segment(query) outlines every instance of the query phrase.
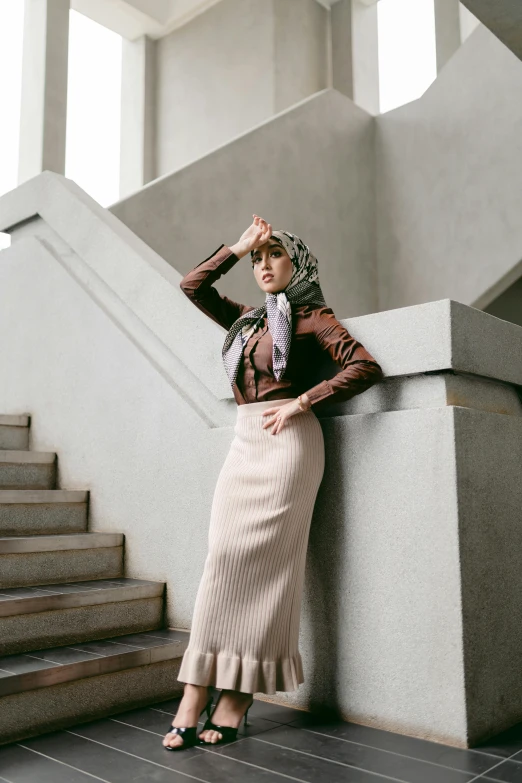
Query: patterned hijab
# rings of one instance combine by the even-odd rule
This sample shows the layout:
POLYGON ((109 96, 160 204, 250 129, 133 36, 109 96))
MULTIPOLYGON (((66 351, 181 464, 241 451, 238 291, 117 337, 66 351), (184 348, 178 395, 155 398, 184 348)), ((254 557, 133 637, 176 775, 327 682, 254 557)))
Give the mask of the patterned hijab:
MULTIPOLYGON (((260 320, 267 314, 268 327, 273 339, 273 369, 276 380, 280 380, 285 371, 291 344, 292 330, 292 311, 291 304, 297 305, 306 303, 320 305, 327 305, 321 290, 318 275, 318 262, 305 243, 297 236, 288 231, 273 231, 270 238, 280 243, 288 254, 292 262, 293 270, 292 277, 284 290, 277 293, 266 292, 265 304, 245 313, 234 322, 226 336, 222 351, 225 368, 231 384, 235 382, 243 352, 244 346, 257 327, 260 320)), ((251 251, 252 259, 256 249, 251 251)))

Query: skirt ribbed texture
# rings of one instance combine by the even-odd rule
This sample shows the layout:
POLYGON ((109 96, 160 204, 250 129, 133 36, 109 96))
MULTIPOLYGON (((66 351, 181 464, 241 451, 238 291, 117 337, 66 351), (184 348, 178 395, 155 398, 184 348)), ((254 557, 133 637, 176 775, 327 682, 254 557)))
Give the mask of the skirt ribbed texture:
POLYGON ((317 494, 324 472, 325 456, 322 428, 313 410, 293 415, 276 435, 271 434, 273 426, 262 428, 270 416, 262 416, 264 409, 289 403, 289 398, 238 405, 233 440, 218 477, 212 503, 208 538, 209 548, 196 598, 189 641, 181 663, 178 680, 198 685, 207 685, 249 693, 297 690, 304 679, 301 655, 298 646, 300 616, 309 530, 317 494))

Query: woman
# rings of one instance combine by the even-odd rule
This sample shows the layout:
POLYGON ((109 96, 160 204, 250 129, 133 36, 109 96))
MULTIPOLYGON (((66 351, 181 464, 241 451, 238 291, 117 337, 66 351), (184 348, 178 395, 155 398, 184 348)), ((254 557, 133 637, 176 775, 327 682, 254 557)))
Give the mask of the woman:
POLYGON ((162 744, 171 751, 203 742, 210 745, 235 739, 246 708, 245 721, 255 692, 295 691, 304 680, 298 641, 301 603, 309 529, 318 489, 324 473, 325 458, 322 428, 312 406, 322 400, 341 401, 362 392, 384 377, 380 365, 342 326, 324 300, 318 279, 317 260, 300 238, 286 231, 274 231, 265 220, 254 214, 252 223, 233 247, 222 246, 185 276, 179 286, 199 309, 228 330, 221 355, 238 405, 235 435, 217 481, 212 506, 209 533, 209 549, 196 599, 189 642, 177 678, 187 684, 174 721, 162 744), (219 293, 211 284, 249 252, 255 280, 265 293, 265 304, 256 308, 238 303, 219 293), (325 350, 343 368, 339 374, 308 389, 311 368, 325 350), (217 705, 210 715, 209 685, 222 689, 217 705), (197 719, 206 707, 208 719, 197 736, 197 719))

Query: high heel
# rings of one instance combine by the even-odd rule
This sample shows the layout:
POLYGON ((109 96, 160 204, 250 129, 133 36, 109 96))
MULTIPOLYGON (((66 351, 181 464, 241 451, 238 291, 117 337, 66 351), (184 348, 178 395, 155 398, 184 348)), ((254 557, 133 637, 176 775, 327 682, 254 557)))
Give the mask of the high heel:
MULTIPOLYGON (((198 726, 184 727, 177 727, 170 725, 169 730, 166 734, 181 735, 183 738, 183 742, 181 745, 173 746, 162 746, 169 751, 175 751, 194 746, 199 741, 201 741, 197 735, 198 726)), ((211 696, 200 714, 206 711, 209 719, 210 717, 213 700, 213 696, 211 696)))
MULTIPOLYGON (((214 745, 227 742, 231 742, 236 740, 239 727, 234 727, 218 725, 212 722, 209 715, 200 734, 207 730, 213 730, 222 734, 222 738, 214 742, 209 742, 200 738, 200 743, 208 745, 214 745)), ((247 721, 248 712, 254 701, 254 695, 246 710, 244 717, 244 727, 248 726, 247 721)), ((215 712, 223 691, 221 691, 213 711, 212 716, 215 712)))

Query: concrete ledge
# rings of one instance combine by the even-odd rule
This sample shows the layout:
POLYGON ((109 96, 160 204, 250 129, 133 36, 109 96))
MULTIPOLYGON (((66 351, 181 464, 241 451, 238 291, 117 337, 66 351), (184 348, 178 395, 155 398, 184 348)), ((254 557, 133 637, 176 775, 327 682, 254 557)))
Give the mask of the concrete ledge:
POLYGON ((436 301, 366 315, 341 321, 353 336, 371 347, 371 352, 380 363, 387 378, 439 372, 448 370, 480 376, 522 386, 522 327, 451 299, 444 299, 436 301))
POLYGON ((453 405, 515 416, 522 416, 522 395, 515 385, 489 378, 451 370, 423 374, 390 378, 384 383, 377 384, 364 393, 345 402, 324 407, 319 417, 364 414, 379 412, 447 406, 453 405))
POLYGON ((109 547, 119 547, 123 545, 124 536, 120 533, 91 532, 89 533, 67 534, 60 535, 17 537, 0 538, 0 555, 19 553, 54 552, 65 550, 78 550, 109 547))

